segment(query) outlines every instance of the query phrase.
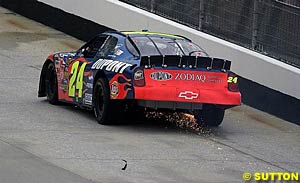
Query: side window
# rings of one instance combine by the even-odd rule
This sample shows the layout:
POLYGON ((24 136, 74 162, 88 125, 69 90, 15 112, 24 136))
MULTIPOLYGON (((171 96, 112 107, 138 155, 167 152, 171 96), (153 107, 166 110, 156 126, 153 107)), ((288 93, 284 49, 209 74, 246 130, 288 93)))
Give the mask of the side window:
POLYGON ((114 54, 114 50, 117 44, 118 40, 118 39, 112 36, 111 36, 109 37, 108 37, 104 43, 104 44, 101 49, 97 55, 99 57, 105 58, 106 57, 110 55, 113 55, 114 54))
POLYGON ((83 57, 88 58, 94 58, 101 47, 105 41, 106 39, 106 37, 97 37, 85 46, 84 46, 82 50, 84 51, 82 53, 83 57))
POLYGON ((135 48, 132 44, 127 38, 126 40, 126 46, 128 50, 132 55, 136 56, 140 55, 139 54, 135 48))

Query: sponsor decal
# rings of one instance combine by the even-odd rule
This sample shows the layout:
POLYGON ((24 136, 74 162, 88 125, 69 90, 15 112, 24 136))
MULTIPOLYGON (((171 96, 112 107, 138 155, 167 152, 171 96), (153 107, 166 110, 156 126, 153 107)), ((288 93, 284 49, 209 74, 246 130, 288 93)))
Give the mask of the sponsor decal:
POLYGON ((59 53, 59 55, 58 53, 59 57, 65 57, 72 56, 72 57, 76 55, 76 53, 72 53, 68 52, 70 53, 59 53))
POLYGON ((62 82, 62 84, 66 85, 68 82, 68 80, 67 79, 63 79, 62 82))
POLYGON ((218 76, 207 76, 207 78, 206 82, 217 83, 221 83, 223 80, 218 76))
POLYGON ((102 69, 108 71, 120 73, 123 73, 124 70, 129 67, 133 65, 132 64, 124 63, 125 62, 111 60, 105 59, 100 59, 94 63, 91 68, 92 69, 102 69))
POLYGON ((77 54, 73 53, 59 53, 58 55, 60 59, 60 61, 63 63, 61 64, 67 65, 65 64, 69 65, 70 61, 74 59, 72 58, 77 54))
POLYGON ((115 99, 115 97, 116 99, 119 94, 119 83, 116 81, 114 81, 111 85, 111 98, 115 99))
POLYGON ((162 81, 169 80, 173 77, 172 76, 170 73, 166 72, 154 72, 150 74, 150 78, 154 80, 162 81))
POLYGON ((119 56, 124 52, 119 48, 123 45, 118 44, 115 48, 114 50, 114 54, 118 56, 119 56))
POLYGON ((122 74, 118 74, 120 73, 116 74, 115 75, 110 81, 110 84, 109 84, 111 91, 109 92, 113 93, 113 97, 111 94, 111 99, 115 99, 116 98, 120 99, 124 99, 128 96, 132 98, 133 98, 133 93, 132 91, 133 87, 131 83, 131 79, 128 78, 122 74))
POLYGON ((206 80, 206 76, 201 74, 197 74, 185 73, 176 73, 175 76, 175 80, 181 80, 192 81, 196 81, 205 82, 206 80))
POLYGON ((176 73, 175 76, 175 80, 179 80, 192 81, 198 81, 204 83, 204 82, 217 83, 221 83, 223 80, 218 76, 209 76, 202 74, 186 73, 176 73))
POLYGON ((198 98, 199 94, 191 91, 182 91, 184 92, 180 92, 178 96, 179 98, 183 98, 187 100, 190 100, 198 98))
POLYGON ((67 71, 64 72, 64 77, 65 79, 69 77, 67 76, 69 76, 67 71))
POLYGON ((86 87, 89 88, 93 88, 93 83, 86 83, 86 87))
POLYGON ((88 105, 92 105, 92 94, 86 93, 84 94, 83 103, 88 105))
POLYGON ((115 51, 115 55, 120 56, 123 52, 123 51, 119 49, 115 51))
POLYGON ((69 91, 68 90, 67 80, 66 82, 65 79, 63 84, 62 87, 63 92, 69 91), (65 85, 65 83, 66 83, 66 84, 65 85))
POLYGON ((139 70, 135 72, 134 76, 134 80, 139 80, 144 79, 144 74, 142 70, 139 70))

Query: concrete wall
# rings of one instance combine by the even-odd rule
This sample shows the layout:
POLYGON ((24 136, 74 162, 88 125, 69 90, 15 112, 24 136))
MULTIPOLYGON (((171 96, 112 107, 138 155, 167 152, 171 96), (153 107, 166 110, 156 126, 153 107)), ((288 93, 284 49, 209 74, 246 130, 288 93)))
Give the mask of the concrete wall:
POLYGON ((119 1, 117 0, 63 0, 38 0, 42 2, 65 11, 95 22, 117 30, 141 30, 146 28, 152 31, 164 32, 184 35, 184 36, 188 37, 205 49, 210 55, 227 59, 233 61, 232 70, 242 76, 248 79, 256 82, 260 84, 281 92, 294 97, 300 99, 300 69, 293 67, 271 58, 236 45, 182 25, 161 17, 119 1))

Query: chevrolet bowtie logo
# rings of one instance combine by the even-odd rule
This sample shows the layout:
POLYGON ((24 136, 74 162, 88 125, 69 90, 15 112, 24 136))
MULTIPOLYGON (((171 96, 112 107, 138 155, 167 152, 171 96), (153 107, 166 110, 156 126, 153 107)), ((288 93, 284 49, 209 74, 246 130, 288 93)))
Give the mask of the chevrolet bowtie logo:
POLYGON ((191 91, 183 91, 185 92, 180 92, 178 97, 188 99, 186 100, 190 100, 198 98, 198 95, 200 94, 196 93, 195 93, 191 91))

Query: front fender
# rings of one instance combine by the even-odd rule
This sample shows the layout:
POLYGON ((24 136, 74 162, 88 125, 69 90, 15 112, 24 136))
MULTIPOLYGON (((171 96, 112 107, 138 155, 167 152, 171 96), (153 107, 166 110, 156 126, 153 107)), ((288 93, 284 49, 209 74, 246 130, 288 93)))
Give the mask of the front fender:
POLYGON ((45 97, 46 95, 46 85, 45 81, 47 69, 50 63, 53 63, 53 55, 50 55, 44 63, 41 71, 39 83, 38 97, 45 97))

